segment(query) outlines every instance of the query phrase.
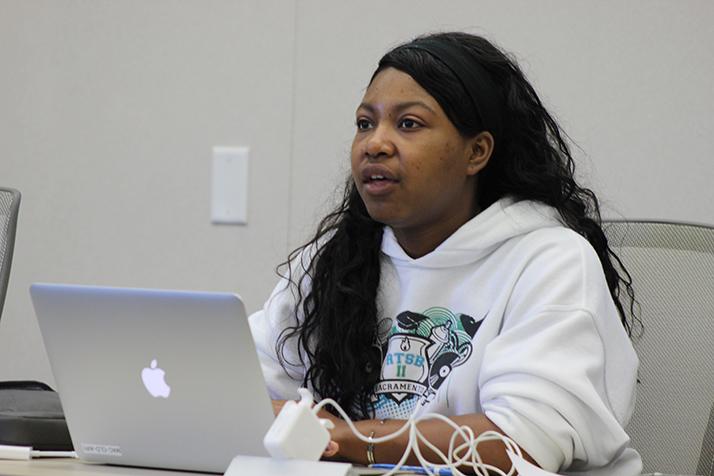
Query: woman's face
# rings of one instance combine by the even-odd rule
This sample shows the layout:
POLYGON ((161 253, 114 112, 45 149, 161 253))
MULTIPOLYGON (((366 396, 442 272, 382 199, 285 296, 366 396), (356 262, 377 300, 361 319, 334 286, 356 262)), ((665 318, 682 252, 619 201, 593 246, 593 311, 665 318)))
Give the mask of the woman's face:
POLYGON ((485 164, 474 160, 479 148, 477 138, 464 138, 450 121, 436 100, 407 74, 393 68, 387 68, 378 74, 367 89, 362 102, 356 112, 356 131, 351 154, 352 175, 358 191, 371 217, 375 220, 390 226, 401 244, 427 237, 437 241, 435 246, 476 214, 475 175, 485 164))

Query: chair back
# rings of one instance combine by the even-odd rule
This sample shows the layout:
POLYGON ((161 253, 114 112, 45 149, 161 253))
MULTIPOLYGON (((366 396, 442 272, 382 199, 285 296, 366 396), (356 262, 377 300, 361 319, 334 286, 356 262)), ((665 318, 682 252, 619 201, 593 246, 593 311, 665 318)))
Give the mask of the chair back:
POLYGON ((632 444, 642 455, 644 473, 692 474, 714 476, 714 329, 714 227, 679 223, 634 221, 605 221, 604 228, 611 247, 619 256, 632 276, 634 288, 644 329, 640 337, 635 333, 633 340, 640 362, 635 410, 627 429, 632 439, 632 444))
POLYGON ((14 246, 14 241, 20 202, 21 196, 19 192, 13 189, 0 187, 0 316, 1 318, 8 284, 14 246))

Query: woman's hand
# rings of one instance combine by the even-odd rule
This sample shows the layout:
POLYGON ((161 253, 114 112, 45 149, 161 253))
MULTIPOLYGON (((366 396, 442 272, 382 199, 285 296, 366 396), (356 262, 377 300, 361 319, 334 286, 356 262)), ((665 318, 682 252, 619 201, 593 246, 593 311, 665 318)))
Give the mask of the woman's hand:
POLYGON ((277 416, 280 412, 282 408, 288 400, 272 400, 273 411, 275 416, 277 416))
POLYGON ((330 430, 330 441, 322 456, 325 459, 340 461, 345 461, 344 456, 340 454, 340 442, 345 437, 346 432, 351 434, 349 427, 344 420, 331 414, 325 410, 323 410, 318 413, 319 418, 328 419, 334 424, 334 428, 330 430))
POLYGON ((339 444, 333 440, 329 441, 328 445, 323 453, 322 457, 327 459, 336 458, 339 452, 339 444))

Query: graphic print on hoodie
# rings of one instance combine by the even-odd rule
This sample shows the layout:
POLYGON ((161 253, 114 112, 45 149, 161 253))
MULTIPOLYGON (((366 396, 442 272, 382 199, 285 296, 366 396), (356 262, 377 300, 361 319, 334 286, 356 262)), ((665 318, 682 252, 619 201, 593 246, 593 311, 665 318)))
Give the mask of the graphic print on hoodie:
POLYGON ((437 391, 454 369, 467 361, 472 353, 472 341, 482 321, 465 314, 456 314, 443 307, 432 307, 420 313, 409 311, 401 312, 392 323, 388 338, 383 348, 384 359, 380 381, 376 387, 376 399, 374 406, 377 415, 388 411, 391 415, 398 414, 407 419, 417 404, 424 405, 434 399, 437 391))

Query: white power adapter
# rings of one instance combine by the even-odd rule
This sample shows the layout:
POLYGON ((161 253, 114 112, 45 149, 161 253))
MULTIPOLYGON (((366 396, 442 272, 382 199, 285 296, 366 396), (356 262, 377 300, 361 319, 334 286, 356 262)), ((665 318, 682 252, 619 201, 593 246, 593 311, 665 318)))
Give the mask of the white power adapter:
POLYGON ((334 428, 333 423, 326 419, 321 419, 312 411, 313 397, 309 390, 301 387, 298 391, 301 397, 299 402, 289 401, 284 405, 274 422, 264 437, 264 446, 272 457, 282 459, 298 459, 312 461, 318 461, 325 450, 330 440, 330 435, 328 429, 334 428))

